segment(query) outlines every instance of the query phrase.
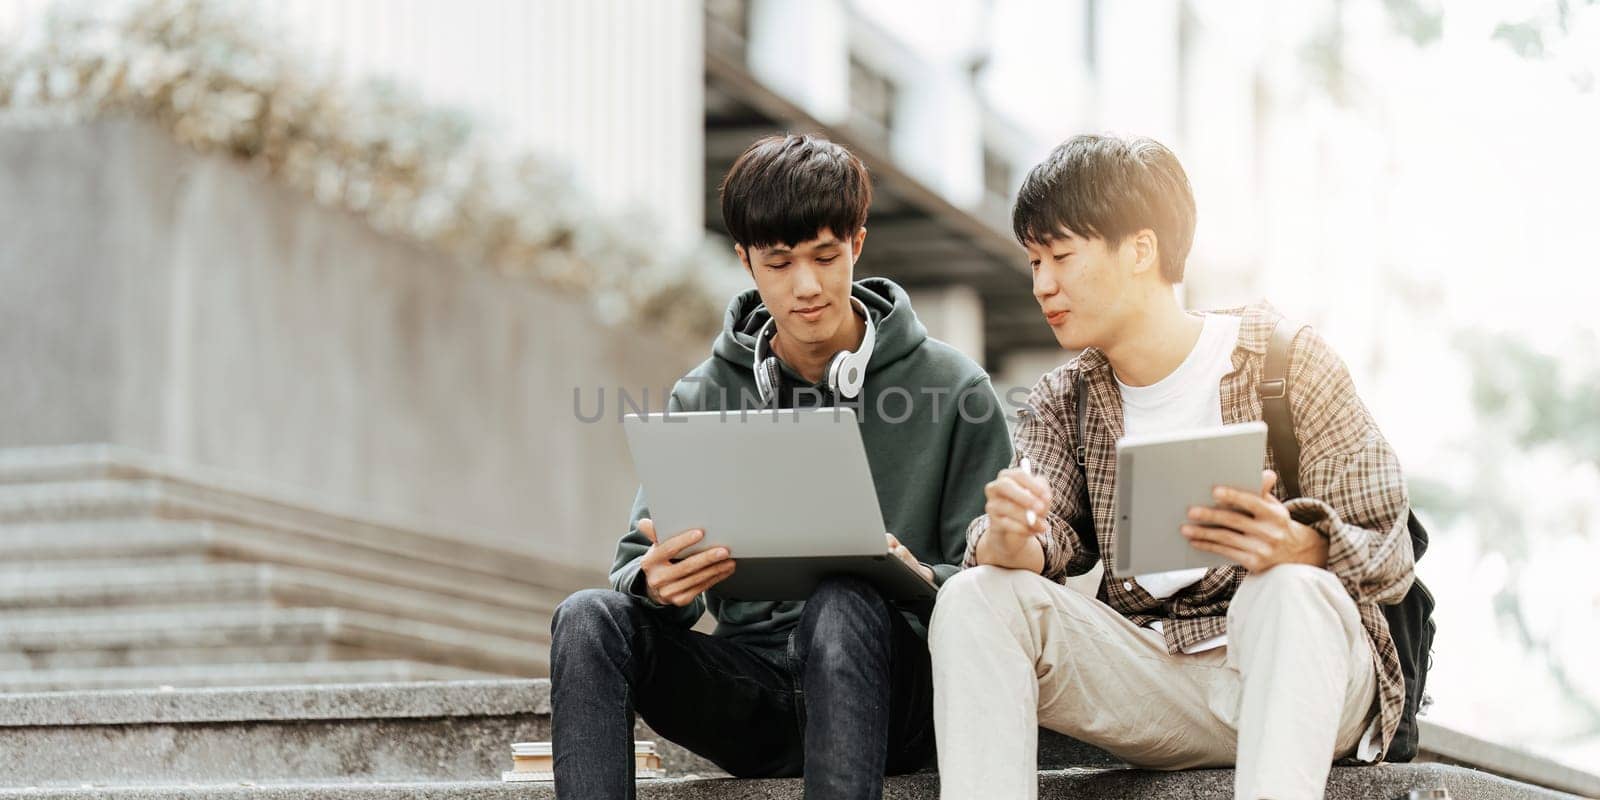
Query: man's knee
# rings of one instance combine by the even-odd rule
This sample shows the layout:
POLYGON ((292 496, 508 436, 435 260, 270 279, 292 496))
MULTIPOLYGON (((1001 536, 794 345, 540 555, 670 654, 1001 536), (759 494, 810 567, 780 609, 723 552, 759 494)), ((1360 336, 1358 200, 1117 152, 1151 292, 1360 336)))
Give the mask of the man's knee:
POLYGON ((1248 575, 1241 586, 1241 593, 1247 585, 1256 593, 1276 597, 1287 597, 1323 600, 1347 595, 1337 577, 1327 569, 1307 564, 1279 564, 1262 573, 1248 575))
POLYGON ((814 643, 843 638, 864 638, 881 639, 888 636, 890 623, 890 607, 881 594, 869 583, 858 578, 836 577, 824 580, 807 600, 803 613, 805 627, 814 643))
POLYGON ((552 646, 602 640, 609 635, 623 634, 632 627, 629 621, 636 600, 623 593, 607 589, 585 589, 572 594, 559 604, 552 618, 552 646))
POLYGON ((1329 608, 1340 613, 1347 611, 1354 613, 1354 603, 1336 576, 1326 569, 1306 564, 1279 564, 1266 571, 1246 577, 1235 596, 1230 608, 1230 616, 1254 613, 1259 607, 1281 610, 1323 611, 1329 608))
POLYGON ((891 608, 878 591, 868 583, 857 578, 840 577, 824 580, 807 600, 796 636, 797 655, 809 670, 821 669, 825 674, 844 669, 853 669, 875 661, 887 662, 892 632, 891 608))
POLYGON ((974 625, 985 627, 1004 624, 1012 617, 1020 618, 1027 607, 1037 602, 1041 593, 1048 590, 1047 581, 1036 573, 986 565, 963 569, 945 581, 938 594, 929 628, 929 643, 936 653, 940 647, 964 648, 965 633, 973 630, 974 625))
POLYGON ((993 609, 1003 613, 1021 609, 1042 587, 1043 577, 1031 572, 986 565, 982 565, 962 570, 945 581, 939 592, 934 611, 935 622, 943 616, 968 613, 978 608, 993 609))

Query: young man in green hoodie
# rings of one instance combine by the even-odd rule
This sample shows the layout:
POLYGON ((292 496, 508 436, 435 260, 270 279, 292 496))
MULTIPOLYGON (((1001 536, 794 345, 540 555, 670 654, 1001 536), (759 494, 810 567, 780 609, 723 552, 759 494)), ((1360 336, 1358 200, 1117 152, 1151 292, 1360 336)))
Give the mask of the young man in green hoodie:
MULTIPOLYGON (((804 776, 807 797, 878 798, 884 774, 916 770, 933 754, 932 685, 925 627, 915 616, 895 609, 867 583, 851 579, 826 580, 806 602, 747 602, 719 597, 715 587, 738 567, 726 548, 713 548, 674 564, 674 556, 701 539, 702 531, 656 531, 641 490, 613 566, 610 590, 583 590, 561 603, 552 626, 553 733, 557 792, 561 797, 618 798, 633 797, 633 715, 636 710, 654 730, 740 777, 804 776), (708 607, 718 624, 712 636, 689 630, 708 607)), ((900 286, 883 279, 852 280, 864 244, 871 183, 862 162, 843 148, 818 137, 790 135, 759 139, 736 161, 722 184, 722 212, 739 257, 757 286, 733 299, 711 356, 677 383, 668 400, 668 410, 686 412, 846 404, 855 409, 892 552, 939 586, 959 569, 969 521, 983 512, 983 485, 1012 458, 1006 424, 985 371, 953 348, 928 336, 900 286), (848 350, 868 358, 861 383, 828 373, 835 356, 848 350)), ((807 486, 796 485, 794 505, 774 513, 806 514, 807 486)))

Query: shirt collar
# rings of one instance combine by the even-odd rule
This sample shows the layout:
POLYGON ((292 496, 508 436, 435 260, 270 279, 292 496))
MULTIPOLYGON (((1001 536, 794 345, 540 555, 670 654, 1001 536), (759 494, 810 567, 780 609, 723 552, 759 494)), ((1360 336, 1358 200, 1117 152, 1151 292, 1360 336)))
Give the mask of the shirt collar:
MULTIPOLYGON (((1230 308, 1210 310, 1203 313, 1224 314, 1242 317, 1236 348, 1236 356, 1239 350, 1260 356, 1265 354, 1274 327, 1282 315, 1267 302, 1261 301, 1253 304, 1230 308)), ((1101 350, 1091 347, 1081 351, 1074 361, 1080 373, 1090 374, 1109 369, 1109 362, 1101 350)))

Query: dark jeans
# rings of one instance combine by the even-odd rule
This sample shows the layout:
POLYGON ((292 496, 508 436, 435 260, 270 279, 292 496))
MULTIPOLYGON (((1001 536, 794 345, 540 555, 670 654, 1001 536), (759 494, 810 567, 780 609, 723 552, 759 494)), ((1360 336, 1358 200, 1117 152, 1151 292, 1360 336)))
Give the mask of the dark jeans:
POLYGON ((921 637, 869 584, 852 578, 824 581, 808 602, 785 647, 759 647, 676 627, 636 598, 610 590, 583 590, 566 599, 557 610, 552 627, 553 738, 557 795, 564 800, 634 798, 632 740, 635 709, 656 732, 740 777, 784 777, 804 774, 807 798, 880 798, 883 775, 913 771, 930 763, 933 751, 932 688, 929 651, 921 637))

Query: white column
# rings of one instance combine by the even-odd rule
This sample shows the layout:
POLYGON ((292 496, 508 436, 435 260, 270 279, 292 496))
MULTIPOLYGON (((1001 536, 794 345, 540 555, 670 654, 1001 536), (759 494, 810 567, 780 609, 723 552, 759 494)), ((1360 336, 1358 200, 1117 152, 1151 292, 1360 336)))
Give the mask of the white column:
POLYGON ((968 286, 957 285, 946 287, 910 291, 911 300, 918 316, 932 336, 951 345, 981 364, 984 356, 984 316, 981 298, 976 290, 968 286))
POLYGON ((848 116, 848 11, 841 0, 750 0, 749 9, 748 67, 757 79, 802 107, 822 122, 831 124, 843 121, 848 116))

